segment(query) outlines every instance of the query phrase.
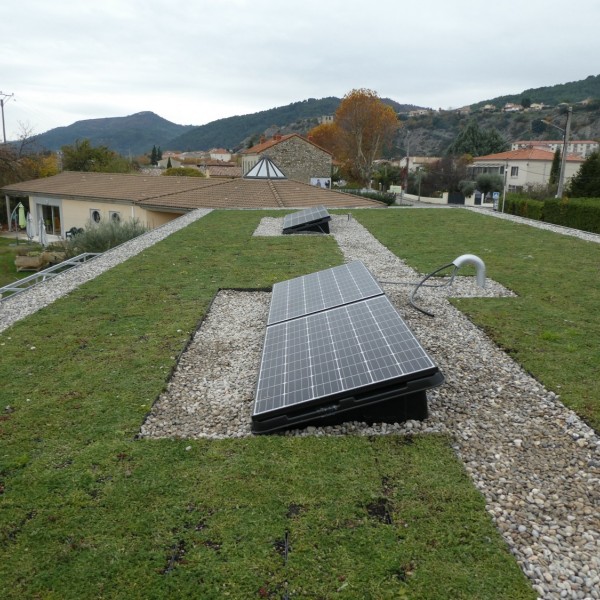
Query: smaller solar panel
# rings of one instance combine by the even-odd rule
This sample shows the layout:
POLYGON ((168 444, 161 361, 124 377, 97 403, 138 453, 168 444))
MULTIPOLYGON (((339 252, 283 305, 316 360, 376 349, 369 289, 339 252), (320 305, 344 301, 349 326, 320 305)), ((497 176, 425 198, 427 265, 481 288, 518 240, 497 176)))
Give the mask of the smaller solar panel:
POLYGON ((314 230, 329 233, 329 227, 328 222, 332 219, 324 205, 306 209, 298 212, 285 215, 283 225, 283 233, 293 233, 299 231, 314 230))
POLYGON ((361 261, 353 262, 275 284, 273 289, 268 320, 268 325, 350 303, 363 299, 384 294, 382 289, 369 271, 361 261))

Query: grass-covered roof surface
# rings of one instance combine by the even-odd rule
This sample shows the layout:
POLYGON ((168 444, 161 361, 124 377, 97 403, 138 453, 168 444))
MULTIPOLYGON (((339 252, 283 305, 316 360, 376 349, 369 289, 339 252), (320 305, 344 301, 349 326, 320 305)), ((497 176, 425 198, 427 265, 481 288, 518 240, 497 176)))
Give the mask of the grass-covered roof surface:
MULTIPOLYGON (((278 281, 338 264, 344 260, 333 239, 325 237, 252 238, 252 233, 266 212, 214 212, 0 334, 0 410, 0 577, 4 598, 283 598, 287 592, 290 598, 532 598, 536 597, 485 511, 484 500, 471 483, 446 437, 260 437, 237 440, 135 440, 139 427, 219 288, 266 288, 278 281)), ((418 210, 372 210, 354 214, 383 243, 424 273, 468 251, 482 256, 496 280, 519 293, 518 299, 457 299, 456 304, 490 332, 520 362, 596 427, 600 424, 595 366, 598 362, 599 325, 592 284, 600 256, 596 245, 462 211, 418 210)))

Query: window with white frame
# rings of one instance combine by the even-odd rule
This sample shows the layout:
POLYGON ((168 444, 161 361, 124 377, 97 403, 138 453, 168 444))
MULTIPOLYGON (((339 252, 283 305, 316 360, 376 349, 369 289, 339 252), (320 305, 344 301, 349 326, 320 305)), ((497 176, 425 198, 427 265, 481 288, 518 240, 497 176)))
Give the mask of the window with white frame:
POLYGON ((518 177, 519 166, 512 166, 511 169, 510 173, 511 177, 518 177))
POLYGON ((109 218, 111 222, 119 223, 121 220, 121 216, 120 212, 116 211, 110 211, 109 214, 109 218))

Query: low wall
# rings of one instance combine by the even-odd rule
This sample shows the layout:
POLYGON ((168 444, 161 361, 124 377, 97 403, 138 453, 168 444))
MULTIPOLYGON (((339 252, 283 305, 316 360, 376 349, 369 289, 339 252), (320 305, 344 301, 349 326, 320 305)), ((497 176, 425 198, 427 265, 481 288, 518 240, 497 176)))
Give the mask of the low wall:
MULTIPOLYGON (((464 204, 448 204, 448 192, 444 192, 441 198, 428 197, 405 193, 403 196, 403 201, 408 203, 413 202, 418 202, 435 205, 454 206, 485 207, 491 207, 493 202, 484 202, 481 204, 475 204, 475 195, 465 197, 465 201, 464 204)), ((399 195, 396 204, 400 204, 400 199, 399 195)))

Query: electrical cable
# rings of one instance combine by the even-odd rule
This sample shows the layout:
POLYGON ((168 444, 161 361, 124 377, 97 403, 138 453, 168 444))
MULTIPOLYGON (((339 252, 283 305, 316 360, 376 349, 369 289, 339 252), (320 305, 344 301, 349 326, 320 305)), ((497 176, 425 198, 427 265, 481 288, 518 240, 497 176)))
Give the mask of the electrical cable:
MULTIPOLYGON (((414 302, 414 298, 420 287, 424 287, 425 282, 431 277, 440 272, 450 267, 455 266, 454 271, 451 277, 450 284, 453 280, 455 275, 458 268, 453 263, 449 263, 441 267, 426 275, 420 282, 416 284, 409 297, 409 302, 412 307, 426 315, 431 317, 435 317, 434 314, 418 306, 414 302)), ((445 287, 443 286, 426 286, 429 287, 445 287)))
POLYGON ((449 279, 446 283, 434 284, 426 284, 420 285, 422 282, 407 282, 383 281, 379 280, 379 284, 396 285, 406 285, 415 286, 419 285, 422 287, 436 288, 449 287, 453 282, 455 278, 458 268, 456 268, 453 272, 449 279))

